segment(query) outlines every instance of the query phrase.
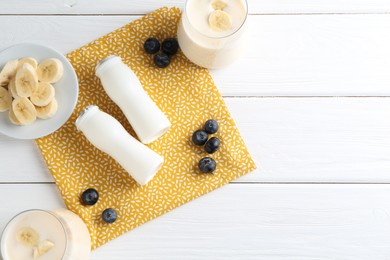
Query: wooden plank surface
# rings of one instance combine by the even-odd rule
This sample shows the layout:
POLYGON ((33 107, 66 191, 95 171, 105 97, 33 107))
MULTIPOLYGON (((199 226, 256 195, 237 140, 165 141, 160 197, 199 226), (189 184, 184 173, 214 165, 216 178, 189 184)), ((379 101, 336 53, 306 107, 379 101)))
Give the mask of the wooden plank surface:
MULTIPOLYGON (((259 170, 136 229, 95 251, 91 259, 170 259, 235 259, 278 260, 307 259, 390 260, 389 184, 366 184, 371 183, 390 183, 390 0, 294 0, 248 0, 251 14, 249 19, 251 38, 249 51, 242 59, 229 68, 212 73, 252 154, 258 163, 259 170), (338 98, 334 96, 352 96, 348 98, 338 98), (355 96, 374 96, 361 98, 355 96)), ((91 41, 163 5, 183 7, 184 0, 109 0, 0 0, 0 49, 19 42, 30 41, 49 45, 65 53, 91 41)), ((0 204, 4 206, 0 215, 0 231, 11 216, 30 207, 50 209, 64 206, 51 177, 34 142, 17 140, 0 135, 0 155, 2 166, 0 172, 0 204)))
MULTIPOLYGON (((143 14, 154 10, 164 5, 183 7, 185 2, 184 0, 171 0, 167 1, 151 0, 136 1, 132 0, 70 0, 36 0, 32 1, 28 0, 2 0, 0 3, 0 14, 143 14)), ((306 13, 381 13, 390 12, 390 2, 386 0, 329 0, 325 1, 317 0, 297 0, 293 1, 285 0, 247 0, 251 14, 269 14, 292 13, 300 14, 306 13)))
MULTIPOLYGON (((228 96, 390 96, 390 14, 384 15, 302 15, 250 16, 251 31, 251 46, 245 56, 229 68, 212 72, 217 83, 223 95, 228 96)), ((119 16, 12 16, 0 16, 0 24, 4 25, 0 37, 0 49, 19 42, 35 42, 49 45, 65 53, 77 48, 139 17, 119 16)))
MULTIPOLYGON (((390 98, 226 98, 227 103, 248 146, 259 167, 256 171, 236 181, 238 182, 377 182, 390 182, 390 98)), ((0 177, 0 182, 50 182, 52 179, 34 142, 19 140, 0 136, 0 147, 6 147, 0 150, 0 158, 2 158, 2 173, 0 177)))
MULTIPOLYGON (((388 200, 390 193, 390 185, 308 185, 256 184, 248 185, 236 184, 227 186, 183 206, 126 234, 93 252, 92 260, 155 259, 180 260, 185 259, 254 259, 258 260, 279 259, 311 259, 378 260, 390 258, 390 232, 389 217, 390 207, 388 200)), ((54 185, 0 185, 0 204, 5 205, 0 216, 0 229, 15 213, 28 208, 38 208, 49 209, 63 206, 54 185)))

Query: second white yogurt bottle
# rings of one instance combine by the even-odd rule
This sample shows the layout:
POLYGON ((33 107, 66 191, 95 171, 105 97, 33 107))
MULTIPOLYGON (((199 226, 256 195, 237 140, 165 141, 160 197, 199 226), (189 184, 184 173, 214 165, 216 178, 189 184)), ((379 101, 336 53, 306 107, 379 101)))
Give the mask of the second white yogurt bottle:
POLYGON ((151 99, 144 90, 139 80, 132 70, 127 65, 123 63, 120 57, 114 55, 106 58, 99 63, 96 68, 96 75, 99 77, 104 88, 109 97, 119 106, 133 128, 141 142, 147 144, 152 142, 157 139, 170 129, 171 123, 164 114, 151 99))
POLYGON ((131 136, 120 123, 120 122, 110 115, 102 111, 96 106, 91 105, 85 108, 76 121, 76 126, 95 147, 113 157, 139 184, 144 185, 151 180, 162 166, 164 158, 131 136))

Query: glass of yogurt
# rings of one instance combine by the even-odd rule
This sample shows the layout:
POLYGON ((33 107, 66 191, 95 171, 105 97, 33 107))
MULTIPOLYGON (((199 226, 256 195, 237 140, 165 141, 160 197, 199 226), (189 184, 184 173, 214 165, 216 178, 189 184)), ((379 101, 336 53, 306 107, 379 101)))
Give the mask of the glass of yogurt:
POLYGON ((222 68, 230 64, 238 58, 245 51, 246 37, 246 28, 248 12, 247 0, 187 0, 178 27, 177 35, 180 47, 183 52, 189 60, 202 67, 213 69, 222 68))
POLYGON ((35 209, 22 212, 15 216, 7 225, 2 233, 1 242, 1 255, 4 260, 71 260, 85 260, 89 259, 91 248, 91 243, 89 231, 83 221, 75 214, 68 210, 62 209, 50 211, 40 210, 35 209))

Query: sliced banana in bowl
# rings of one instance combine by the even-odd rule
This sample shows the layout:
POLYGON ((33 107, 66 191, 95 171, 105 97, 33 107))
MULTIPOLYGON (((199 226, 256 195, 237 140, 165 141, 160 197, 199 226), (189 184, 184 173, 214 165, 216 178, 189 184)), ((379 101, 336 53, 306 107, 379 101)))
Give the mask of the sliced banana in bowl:
POLYGON ((47 105, 42 107, 38 106, 35 107, 37 113, 37 117, 41 119, 45 119, 52 118, 57 112, 58 108, 58 104, 56 99, 54 97, 51 102, 47 105))
POLYGON ((31 102, 36 106, 47 106, 53 99, 55 95, 55 90, 53 86, 49 83, 45 82, 39 82, 36 89, 32 94, 30 97, 31 102))
POLYGON ((11 106, 12 101, 12 97, 8 90, 3 87, 0 87, 0 112, 4 112, 8 110, 11 106))
POLYGON ((19 97, 16 90, 15 80, 15 76, 9 83, 8 86, 8 90, 12 97, 12 98, 16 98, 19 97))
POLYGON ((10 47, 0 52, 0 132, 11 137, 22 139, 34 139, 42 137, 54 132, 64 124, 70 117, 76 105, 78 97, 78 83, 77 76, 69 60, 61 53, 49 47, 37 44, 29 43, 22 43, 10 47))
POLYGON ((50 58, 43 61, 38 65, 37 71, 39 79, 42 82, 55 83, 60 80, 64 72, 64 68, 63 65, 60 60, 54 58, 50 58))
POLYGON ((3 84, 7 84, 8 90, 4 87, 0 87, 0 113, 9 110, 8 116, 11 123, 15 125, 29 125, 36 121, 37 118, 44 119, 52 118, 57 113, 58 107, 58 103, 55 97, 56 90, 51 83, 59 82, 64 73, 64 68, 62 63, 59 59, 53 58, 46 59, 38 64, 37 60, 31 57, 27 57, 19 60, 12 60, 8 62, 0 73, 3 78, 3 84))
POLYGON ((37 116, 37 112, 34 105, 31 102, 28 98, 24 97, 20 97, 15 99, 12 101, 12 109, 14 113, 16 118, 17 118, 21 125, 27 125, 31 124, 36 120, 37 116))
POLYGON ((12 123, 12 124, 17 125, 21 125, 21 122, 17 119, 15 114, 12 109, 12 106, 11 109, 9 111, 9 118, 12 123))
POLYGON ((37 69, 38 64, 37 60, 31 57, 25 57, 27 58, 23 58, 18 61, 17 69, 18 69, 23 66, 23 64, 27 63, 31 65, 34 69, 37 69))
POLYGON ((30 97, 35 90, 36 90, 38 82, 38 77, 36 71, 33 67, 33 66, 28 63, 24 63, 17 71, 15 78, 15 84, 16 92, 19 97, 30 97))
POLYGON ((18 61, 19 60, 16 59, 8 61, 0 72, 0 86, 4 86, 3 87, 7 86, 10 81, 12 78, 16 73, 18 62, 18 61))

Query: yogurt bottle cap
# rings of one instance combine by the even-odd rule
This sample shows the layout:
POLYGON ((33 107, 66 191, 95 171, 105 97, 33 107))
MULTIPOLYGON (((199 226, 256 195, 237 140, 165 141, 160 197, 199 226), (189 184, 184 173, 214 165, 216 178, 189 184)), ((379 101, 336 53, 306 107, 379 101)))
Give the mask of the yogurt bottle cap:
POLYGON ((95 105, 90 105, 86 107, 85 107, 78 117, 75 122, 78 131, 80 128, 82 124, 85 120, 87 117, 91 115, 93 111, 96 111, 100 109, 95 105))
POLYGON ((100 77, 99 75, 101 70, 105 67, 109 65, 118 60, 122 60, 121 59, 119 56, 115 55, 110 55, 99 62, 95 68, 95 72, 98 77, 100 77))

